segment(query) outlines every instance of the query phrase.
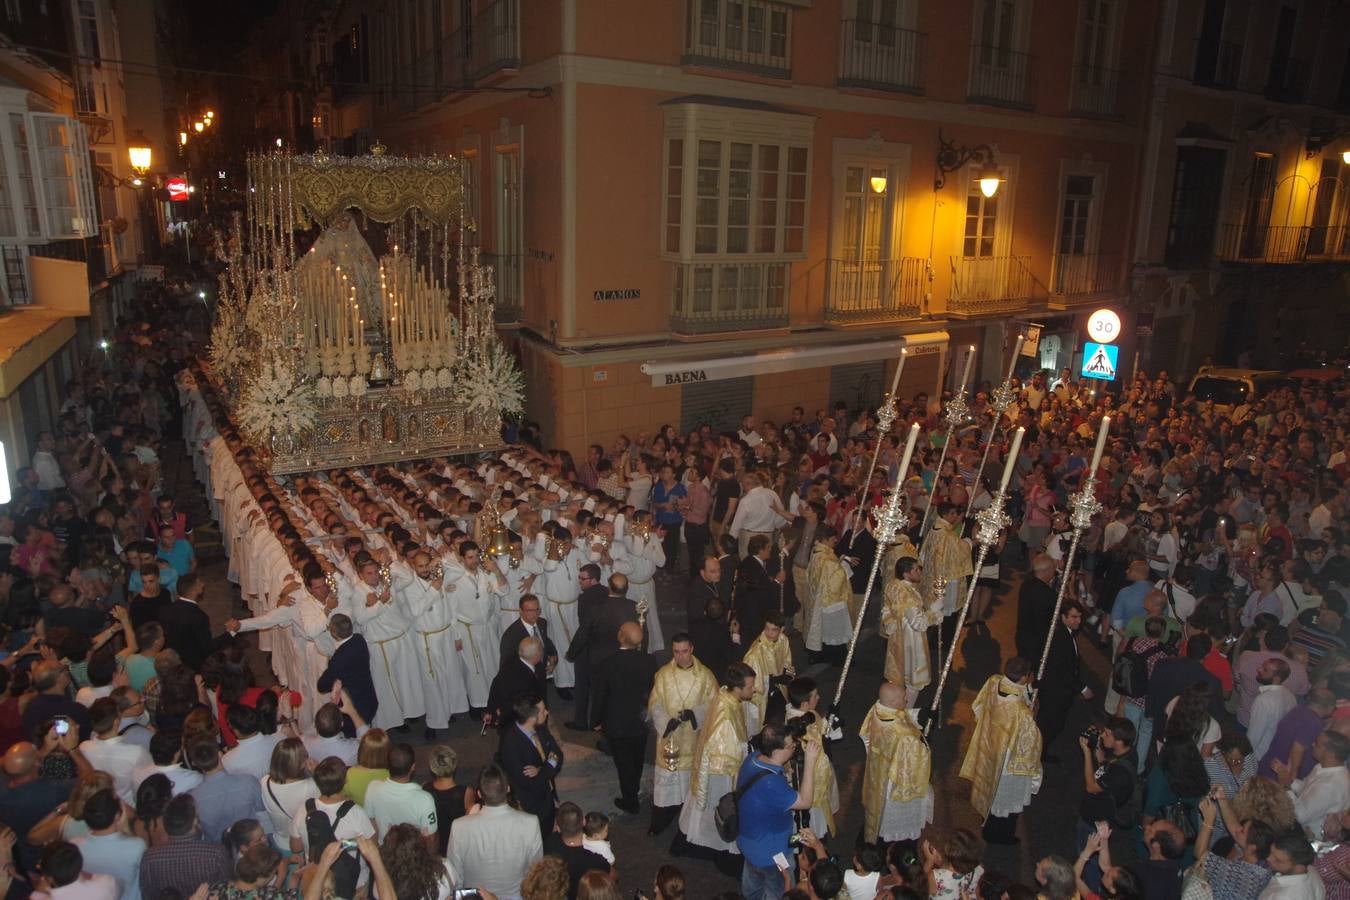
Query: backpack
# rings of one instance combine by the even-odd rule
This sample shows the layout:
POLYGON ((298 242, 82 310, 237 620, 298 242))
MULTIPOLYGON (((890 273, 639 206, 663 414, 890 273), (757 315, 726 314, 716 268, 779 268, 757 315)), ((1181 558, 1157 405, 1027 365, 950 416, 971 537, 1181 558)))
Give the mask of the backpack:
MULTIPOLYGON (((305 823, 310 862, 317 862, 327 846, 337 840, 335 832, 337 826, 343 818, 355 805, 351 800, 344 801, 331 821, 327 813, 317 809, 316 800, 311 798, 306 801, 305 823)), ((360 868, 360 864, 351 850, 344 850, 338 857, 331 869, 335 879, 335 896, 339 898, 351 898, 355 894, 360 868)))
POLYGON ((762 769, 754 774, 744 785, 733 791, 725 793, 718 801, 714 813, 714 820, 718 833, 722 840, 732 844, 739 836, 739 822, 738 801, 745 794, 762 778, 772 772, 762 769))
POLYGON ((1143 698, 1147 692, 1149 677, 1148 662, 1155 656, 1164 652, 1166 648, 1161 643, 1141 653, 1133 650, 1134 642, 1133 638, 1114 661, 1112 669, 1112 686, 1115 691, 1123 696, 1134 698, 1143 698))

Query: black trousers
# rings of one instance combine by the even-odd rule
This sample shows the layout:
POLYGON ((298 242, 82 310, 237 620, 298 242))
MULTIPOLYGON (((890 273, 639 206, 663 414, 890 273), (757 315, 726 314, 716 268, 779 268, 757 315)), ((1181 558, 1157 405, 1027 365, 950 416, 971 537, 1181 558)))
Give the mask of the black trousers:
POLYGON ((662 542, 663 548, 666 558, 666 564, 662 570, 671 575, 677 574, 680 552, 680 543, 681 523, 674 523, 665 526, 666 532, 662 542))
POLYGON ((1036 719, 1037 725, 1042 734, 1043 752, 1049 753, 1052 743, 1064 731, 1069 712, 1073 705, 1074 696, 1071 694, 1067 696, 1043 694, 1040 698, 1036 719))
POLYGON ((1014 813, 1004 817, 989 816, 983 826, 982 835, 985 841, 990 844, 1009 845, 1017 842, 1016 831, 1019 813, 1014 813))
POLYGON ((709 526, 705 523, 699 524, 686 522, 684 526, 685 536, 689 558, 689 576, 692 580, 700 569, 705 552, 711 538, 709 526))
POLYGON ((659 835, 677 818, 683 806, 678 804, 673 806, 663 807, 653 806, 649 834, 659 835))
POLYGON ((641 778, 646 754, 647 735, 643 733, 633 737, 607 736, 618 777, 620 792, 624 801, 631 803, 638 803, 641 778))
POLYGON ((581 724, 588 728, 592 726, 590 719, 590 661, 584 656, 576 661, 574 665, 575 682, 573 690, 574 714, 573 721, 581 724))

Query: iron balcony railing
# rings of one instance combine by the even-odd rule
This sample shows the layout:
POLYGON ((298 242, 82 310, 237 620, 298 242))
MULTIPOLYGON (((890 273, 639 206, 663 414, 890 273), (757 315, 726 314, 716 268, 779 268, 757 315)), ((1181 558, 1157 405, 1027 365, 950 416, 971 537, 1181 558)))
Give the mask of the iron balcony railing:
POLYGON ((744 0, 719 4, 716 0, 686 0, 685 44, 681 64, 733 69, 776 78, 790 78, 792 7, 767 0, 744 0))
POLYGON ((924 90, 923 66, 926 35, 920 32, 858 19, 846 19, 843 23, 838 84, 842 86, 922 94, 924 90))
POLYGON ((1051 289, 1052 293, 1067 296, 1086 296, 1116 291, 1121 284, 1120 256, 1116 254, 1095 254, 1060 254, 1056 257, 1054 276, 1051 289))
POLYGON ((1115 69, 1097 66, 1079 65, 1073 68, 1070 98, 1070 112, 1078 116, 1112 118, 1118 115, 1118 95, 1122 72, 1115 69))
POLYGON ((953 256, 951 260, 952 282, 948 307, 950 312, 970 315, 1000 313, 1023 309, 1035 294, 1035 281, 1029 269, 1029 256, 973 257, 953 256))
POLYGON ((905 257, 897 259, 880 260, 828 259, 828 287, 825 306, 825 320, 832 322, 878 321, 917 317, 921 314, 924 296, 929 286, 927 259, 905 257))
POLYGON ((520 0, 497 0, 483 9, 466 24, 445 38, 441 57, 444 68, 444 82, 450 89, 472 85, 479 80, 499 71, 520 69, 521 63, 520 38, 520 0))
POLYGON ((1033 58, 1030 54, 1012 50, 1006 47, 981 44, 973 44, 972 49, 968 100, 975 102, 1029 109, 1033 106, 1033 58))
POLYGON ((683 333, 703 333, 745 329, 785 327, 788 323, 788 303, 790 262, 758 262, 720 261, 676 263, 673 268, 671 329, 683 333))
POLYGON ((1201 39, 1196 41, 1194 82, 1199 85, 1227 89, 1238 88, 1242 65, 1243 49, 1241 44, 1233 41, 1209 41, 1201 39))
POLYGON ((1223 228, 1217 256, 1223 261, 1234 262, 1278 264, 1300 263, 1312 260, 1337 260, 1350 259, 1350 246, 1346 226, 1331 226, 1249 225, 1227 224, 1223 228))

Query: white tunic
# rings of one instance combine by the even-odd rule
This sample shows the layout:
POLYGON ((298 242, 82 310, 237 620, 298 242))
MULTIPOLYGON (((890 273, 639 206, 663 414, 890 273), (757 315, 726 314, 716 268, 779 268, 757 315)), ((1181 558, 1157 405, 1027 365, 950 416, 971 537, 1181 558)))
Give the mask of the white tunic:
POLYGON ((327 632, 328 618, 323 603, 303 588, 289 594, 294 601, 290 606, 278 605, 263 615, 241 620, 239 624, 239 633, 285 628, 289 630, 289 639, 277 640, 276 645, 288 645, 294 651, 290 655, 287 685, 302 694, 301 716, 303 721, 310 721, 316 710, 317 681, 327 665, 327 660, 333 649, 331 637, 327 632))
POLYGON ((656 571, 667 562, 660 540, 644 539, 636 535, 629 535, 621 540, 616 539, 614 548, 622 550, 615 557, 614 570, 629 577, 628 597, 636 603, 644 600, 647 605, 646 622, 649 652, 659 651, 665 648, 663 631, 659 617, 654 579, 656 571))
POLYGON ((487 706, 489 687, 499 668, 498 598, 504 591, 503 580, 479 568, 473 573, 460 569, 454 585, 456 612, 456 629, 463 646, 460 656, 461 669, 471 708, 483 708, 487 706))
POLYGON ((407 565, 399 563, 391 567, 395 589, 416 632, 418 664, 423 683, 426 712, 426 727, 436 729, 447 727, 450 716, 468 711, 469 705, 457 647, 456 618, 453 599, 443 590, 417 576, 407 565))
POLYGON ((545 617, 552 627, 552 636, 559 655, 553 678, 555 686, 561 689, 567 689, 575 686, 575 673, 573 664, 566 659, 567 650, 579 626, 577 599, 579 592, 579 569, 582 564, 580 551, 575 548, 560 560, 545 559, 542 590, 541 596, 545 605, 545 617))
POLYGON ((389 600, 368 605, 366 599, 370 595, 383 593, 380 584, 373 588, 363 582, 353 583, 348 581, 348 590, 353 591, 352 616, 356 628, 365 638, 369 647, 372 679, 379 702, 373 726, 385 729, 401 726, 405 720, 425 715, 426 709, 423 693, 423 674, 418 665, 419 657, 418 641, 399 600, 392 592, 389 600))

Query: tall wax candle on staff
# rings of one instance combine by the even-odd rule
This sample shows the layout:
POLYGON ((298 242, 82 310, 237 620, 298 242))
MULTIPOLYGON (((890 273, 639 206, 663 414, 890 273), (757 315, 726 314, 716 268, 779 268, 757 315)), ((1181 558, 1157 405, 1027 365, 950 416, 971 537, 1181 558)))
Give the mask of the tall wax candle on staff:
POLYGON ((903 371, 907 355, 907 348, 901 348, 901 354, 897 362, 890 389, 890 398, 895 398, 902 371, 903 371))
POLYGON ((968 354, 966 358, 963 374, 959 389, 956 396, 961 396, 965 393, 969 380, 975 354, 975 346, 970 344, 968 354))
POLYGON ((1010 381, 1013 375, 1017 362, 1021 350, 1025 341, 1025 335, 1019 334, 1017 337, 1005 381, 1010 381))
POLYGON ((1025 427, 1019 427, 1014 434, 1012 443, 1008 453, 999 489, 1001 494, 1006 492, 1012 476, 1016 461, 1025 432, 1025 427))
POLYGON ((895 491, 900 492, 906 480, 920 428, 919 422, 913 423, 909 432, 900 467, 898 471, 897 480, 895 491))
POLYGON ((1101 420, 1097 440, 1088 473, 1090 478, 1098 470, 1103 453, 1109 430, 1111 420, 1111 416, 1103 416, 1101 420))

